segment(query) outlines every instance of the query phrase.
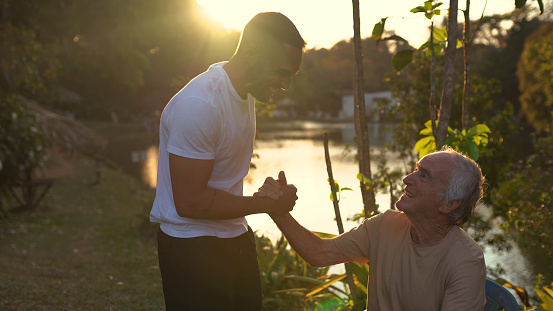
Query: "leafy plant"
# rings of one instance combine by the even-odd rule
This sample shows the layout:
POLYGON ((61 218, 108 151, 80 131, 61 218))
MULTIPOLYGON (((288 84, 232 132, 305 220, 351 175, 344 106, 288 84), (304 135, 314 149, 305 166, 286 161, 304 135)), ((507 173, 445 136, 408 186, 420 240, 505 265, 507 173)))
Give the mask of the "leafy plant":
POLYGON ((553 289, 547 287, 543 287, 543 290, 538 289, 540 288, 535 287, 533 288, 543 302, 542 304, 535 309, 533 310, 542 310, 553 311, 553 289))
POLYGON ((288 244, 282 236, 274 245, 269 238, 264 236, 257 236, 256 240, 263 292, 263 310, 327 310, 320 307, 333 305, 333 310, 337 310, 338 306, 344 305, 347 300, 347 293, 342 289, 337 287, 335 283, 342 279, 342 276, 328 273, 329 268, 318 268, 310 266, 292 250, 288 248, 288 244))
POLYGON ((0 91, 0 194, 0 198, 5 196, 16 186, 24 183, 30 180, 36 169, 42 165, 45 155, 43 134, 40 129, 36 127, 36 120, 34 112, 23 103, 18 96, 11 94, 5 94, 0 91))
POLYGON ((467 130, 465 129, 461 131, 448 127, 448 134, 445 139, 436 146, 435 137, 433 136, 431 122, 430 120, 425 123, 425 128, 420 131, 419 134, 425 136, 417 141, 414 148, 414 151, 419 153, 419 159, 430 153, 437 150, 446 145, 450 146, 456 150, 465 153, 476 162, 482 153, 490 154, 492 152, 485 148, 488 143, 488 133, 492 133, 486 124, 479 124, 467 130))
MULTIPOLYGON (((340 187, 338 182, 335 180, 334 179, 335 190, 336 188, 336 193, 333 193, 331 190, 330 196, 330 200, 333 201, 335 197, 338 203, 339 202, 341 198, 343 190, 344 191, 352 191, 354 190, 348 187, 340 187)), ((328 178, 327 181, 329 181, 330 182, 328 178)))

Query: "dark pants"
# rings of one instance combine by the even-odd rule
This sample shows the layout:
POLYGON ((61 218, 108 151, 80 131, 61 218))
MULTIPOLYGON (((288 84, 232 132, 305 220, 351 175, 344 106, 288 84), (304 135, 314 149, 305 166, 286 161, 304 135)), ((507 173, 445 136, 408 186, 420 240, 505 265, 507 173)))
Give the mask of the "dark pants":
POLYGON ((159 263, 166 306, 166 310, 198 310, 202 311, 215 310, 222 310, 259 311, 262 307, 262 296, 261 285, 254 234, 250 228, 248 232, 234 238, 199 237, 191 238, 175 238, 167 235, 159 229, 158 234, 158 247, 159 263))

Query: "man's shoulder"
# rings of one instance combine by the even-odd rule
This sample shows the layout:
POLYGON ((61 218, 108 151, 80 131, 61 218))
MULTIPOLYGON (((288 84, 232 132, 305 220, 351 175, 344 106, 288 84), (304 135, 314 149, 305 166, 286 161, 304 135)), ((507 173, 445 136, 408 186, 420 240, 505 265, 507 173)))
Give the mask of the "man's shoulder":
POLYGON ((224 83, 225 75, 224 69, 220 66, 215 66, 219 64, 216 64, 211 66, 208 70, 200 74, 191 80, 179 93, 180 97, 195 97, 202 98, 206 100, 210 100, 209 99, 222 83, 224 83))
POLYGON ((482 259, 484 258, 483 251, 479 244, 467 233, 461 228, 455 225, 451 230, 451 239, 454 241, 450 241, 450 245, 452 245, 452 250, 455 254, 456 258, 461 261, 465 260, 482 259))

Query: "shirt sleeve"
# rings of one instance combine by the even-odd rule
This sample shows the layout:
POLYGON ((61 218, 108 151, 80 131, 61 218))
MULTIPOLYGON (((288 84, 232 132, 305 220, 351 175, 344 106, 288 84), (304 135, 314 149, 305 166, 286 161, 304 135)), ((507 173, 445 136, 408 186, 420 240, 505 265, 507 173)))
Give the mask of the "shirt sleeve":
POLYGON ((459 266, 447 283, 443 301, 441 311, 470 311, 475 310, 479 311, 483 310, 486 302, 485 295, 485 290, 486 268, 483 258, 478 260, 466 261, 459 266))
POLYGON ((218 109, 204 100, 198 98, 190 97, 189 98, 179 99, 175 104, 168 120, 168 136, 167 151, 176 155, 189 158, 210 160, 215 158, 216 146, 221 136, 222 120, 221 115, 218 109))
POLYGON ((346 232, 335 238, 334 242, 339 251, 349 258, 356 261, 361 265, 366 264, 369 260, 369 252, 371 240, 378 239, 379 233, 379 226, 385 214, 380 214, 365 220, 361 225, 346 232))

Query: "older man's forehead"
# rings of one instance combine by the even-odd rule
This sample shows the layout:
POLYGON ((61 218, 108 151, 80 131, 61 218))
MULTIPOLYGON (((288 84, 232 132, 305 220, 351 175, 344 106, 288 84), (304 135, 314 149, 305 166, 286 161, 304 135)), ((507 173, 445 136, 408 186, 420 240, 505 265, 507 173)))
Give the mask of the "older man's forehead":
POLYGON ((433 174, 439 174, 449 172, 451 167, 451 156, 447 153, 433 153, 428 155, 427 155, 420 160, 417 164, 418 167, 424 167, 425 169, 433 174))

